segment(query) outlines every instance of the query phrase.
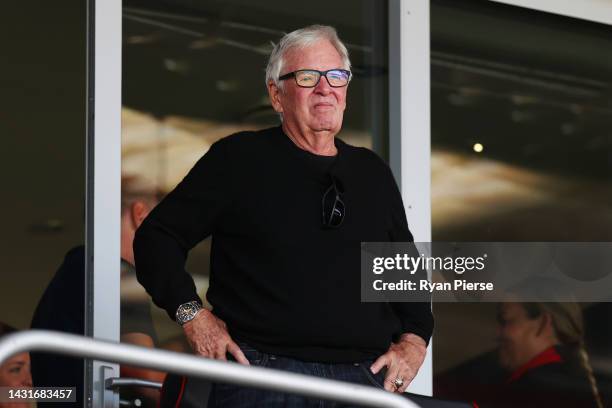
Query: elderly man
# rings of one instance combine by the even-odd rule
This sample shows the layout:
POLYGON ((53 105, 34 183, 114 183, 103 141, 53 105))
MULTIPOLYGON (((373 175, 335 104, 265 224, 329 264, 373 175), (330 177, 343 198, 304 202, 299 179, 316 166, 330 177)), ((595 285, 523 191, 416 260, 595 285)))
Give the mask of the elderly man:
MULTIPOLYGON (((138 278, 156 303, 181 325, 195 352, 206 357, 278 369, 382 387, 392 392, 404 392, 423 362, 434 324, 428 303, 360 303, 360 241, 412 241, 401 197, 388 166, 369 150, 348 145, 335 137, 341 129, 351 71, 347 50, 331 26, 311 26, 286 34, 272 51, 265 76, 272 107, 279 113, 283 125, 261 131, 238 133, 217 141, 182 181, 152 212, 137 232, 134 245, 138 278), (207 295, 213 311, 203 310, 192 280, 184 268, 187 252, 212 233, 210 286, 207 295)), ((313 402, 300 397, 224 384, 216 384, 210 402, 223 407, 267 406, 305 406, 313 402)))

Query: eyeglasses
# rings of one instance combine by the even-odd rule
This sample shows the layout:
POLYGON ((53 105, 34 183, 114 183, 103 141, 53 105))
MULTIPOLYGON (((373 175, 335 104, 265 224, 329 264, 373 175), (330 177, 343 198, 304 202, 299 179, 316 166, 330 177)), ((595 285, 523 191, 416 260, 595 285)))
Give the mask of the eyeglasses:
POLYGON ((331 177, 331 184, 324 193, 322 199, 322 223, 325 228, 337 228, 342 224, 345 214, 345 205, 341 197, 342 192, 338 187, 336 180, 332 175, 331 177))
POLYGON ((294 77, 297 85, 301 87, 310 88, 317 86, 322 76, 326 77, 327 81, 331 87, 343 87, 348 85, 352 77, 351 71, 343 69, 333 69, 325 71, 321 71, 308 69, 306 70, 299 70, 285 74, 279 77, 279 80, 285 80, 294 77))

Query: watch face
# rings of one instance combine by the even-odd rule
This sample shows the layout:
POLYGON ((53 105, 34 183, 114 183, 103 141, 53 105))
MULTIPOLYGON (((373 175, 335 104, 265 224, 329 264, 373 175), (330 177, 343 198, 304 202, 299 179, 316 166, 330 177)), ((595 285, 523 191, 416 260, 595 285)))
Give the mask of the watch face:
POLYGON ((197 301, 193 301, 180 305, 176 313, 176 321, 181 325, 193 319, 197 313, 202 307, 197 301))

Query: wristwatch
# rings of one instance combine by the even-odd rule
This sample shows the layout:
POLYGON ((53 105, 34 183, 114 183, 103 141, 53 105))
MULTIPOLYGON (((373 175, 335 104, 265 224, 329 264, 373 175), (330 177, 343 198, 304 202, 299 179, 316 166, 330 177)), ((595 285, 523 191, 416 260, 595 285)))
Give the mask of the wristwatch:
POLYGON ((190 321, 193 320, 200 310, 204 309, 203 308, 199 301, 192 301, 180 305, 177 309, 175 316, 176 322, 181 325, 181 326, 190 321))

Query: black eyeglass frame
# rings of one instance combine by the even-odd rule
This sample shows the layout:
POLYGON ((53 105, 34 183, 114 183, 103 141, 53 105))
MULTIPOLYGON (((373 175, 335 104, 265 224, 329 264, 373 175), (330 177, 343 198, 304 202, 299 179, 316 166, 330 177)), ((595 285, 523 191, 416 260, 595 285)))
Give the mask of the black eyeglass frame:
POLYGON ((352 72, 349 70, 336 68, 325 71, 321 71, 312 69, 306 69, 298 70, 291 72, 285 74, 279 77, 279 80, 286 80, 290 78, 295 78, 296 85, 300 87, 307 88, 313 88, 317 86, 320 81, 322 77, 325 77, 330 87, 336 88, 340 88, 348 86, 352 78, 352 72), (298 83, 297 77, 297 73, 301 72, 315 72, 319 74, 319 78, 315 84, 311 86, 305 86, 298 83), (348 75, 347 83, 343 85, 332 85, 327 76, 328 73, 333 71, 340 71, 348 75))

